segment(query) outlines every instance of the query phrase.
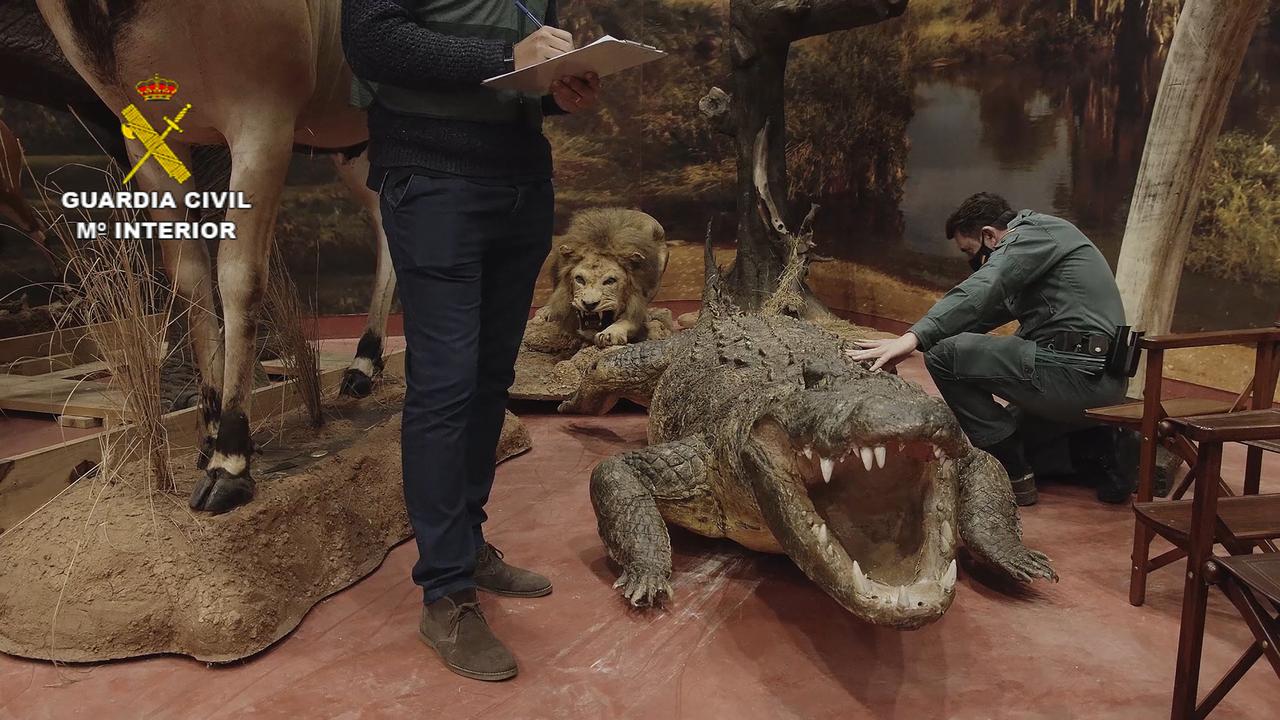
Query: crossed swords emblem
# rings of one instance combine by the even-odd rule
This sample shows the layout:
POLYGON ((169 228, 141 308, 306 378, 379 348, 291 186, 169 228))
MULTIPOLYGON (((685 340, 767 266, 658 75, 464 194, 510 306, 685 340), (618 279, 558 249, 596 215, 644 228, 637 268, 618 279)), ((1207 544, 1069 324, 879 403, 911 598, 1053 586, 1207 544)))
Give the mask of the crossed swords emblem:
POLYGON ((189 103, 172 119, 166 116, 163 118, 167 126, 163 132, 158 132, 132 103, 121 112, 126 122, 121 125, 124 138, 139 140, 147 150, 138 161, 122 182, 126 185, 148 159, 154 158, 171 178, 180 183, 186 182, 191 177, 191 172, 166 144, 165 139, 172 131, 183 132, 178 124, 191 108, 189 103))

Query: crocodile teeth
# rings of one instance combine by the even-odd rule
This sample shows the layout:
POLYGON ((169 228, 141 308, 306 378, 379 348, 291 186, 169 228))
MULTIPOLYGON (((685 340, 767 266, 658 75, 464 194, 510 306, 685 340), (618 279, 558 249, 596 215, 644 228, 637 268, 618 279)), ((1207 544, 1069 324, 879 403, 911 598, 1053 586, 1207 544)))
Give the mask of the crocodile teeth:
POLYGON ((804 456, 808 459, 812 459, 812 454, 813 454, 811 446, 806 446, 803 450, 804 456))
POLYGON ((821 456, 820 461, 821 470, 824 482, 830 483, 835 463, 834 459, 822 457, 821 456))
POLYGON ((941 583, 945 592, 952 590, 955 585, 957 577, 957 564, 954 558, 950 563, 947 569, 943 574, 941 578, 941 583))
POLYGON ((935 446, 933 451, 934 455, 937 460, 942 460, 944 457, 944 451, 939 447, 935 446))
POLYGON ((872 467, 874 452, 871 447, 863 447, 860 451, 862 462, 867 471, 871 471, 872 467))
POLYGON ((882 469, 885 467, 887 456, 887 449, 883 446, 876 446, 874 449, 874 458, 877 466, 882 469))
POLYGON ((828 538, 828 527, 824 524, 819 524, 815 526, 816 534, 821 545, 826 545, 828 538))
POLYGON ((908 588, 902 588, 898 596, 896 604, 897 608, 905 610, 910 608, 912 604, 911 594, 908 588))

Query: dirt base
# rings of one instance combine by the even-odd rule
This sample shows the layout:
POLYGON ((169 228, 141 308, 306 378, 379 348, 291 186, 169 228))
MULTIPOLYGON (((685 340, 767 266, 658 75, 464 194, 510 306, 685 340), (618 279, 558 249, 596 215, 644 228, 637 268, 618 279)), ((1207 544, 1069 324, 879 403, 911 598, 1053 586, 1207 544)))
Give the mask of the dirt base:
MULTIPOLYGON (((250 505, 220 516, 191 513, 186 502, 197 473, 186 458, 175 458, 178 494, 147 497, 131 481, 137 470, 127 465, 114 483, 100 478, 82 480, 42 511, 0 537, 0 651, 24 657, 79 662, 175 652, 209 662, 227 662, 253 655, 288 634, 317 602, 363 578, 381 563, 390 548, 411 536, 402 497, 399 436, 403 389, 388 381, 366 400, 334 400, 326 427, 315 432, 295 417, 254 433, 263 453, 254 460, 258 495, 250 505)), ((498 455, 500 461, 530 448, 528 433, 509 413, 498 455)))

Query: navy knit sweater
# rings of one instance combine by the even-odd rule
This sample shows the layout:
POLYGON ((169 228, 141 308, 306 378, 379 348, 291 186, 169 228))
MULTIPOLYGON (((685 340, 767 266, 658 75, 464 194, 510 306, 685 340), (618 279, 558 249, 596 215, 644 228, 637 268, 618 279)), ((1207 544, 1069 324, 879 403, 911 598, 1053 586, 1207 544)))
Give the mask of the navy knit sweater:
MULTIPOLYGON (((447 35, 422 27, 398 0, 342 0, 342 41, 346 56, 354 74, 366 80, 403 87, 439 90, 474 87, 487 78, 507 72, 508 44, 503 41, 447 35)), ((412 167, 461 176, 532 179, 552 177, 551 148, 541 131, 524 126, 438 119, 398 114, 376 103, 369 108, 370 160, 376 172, 370 174, 369 187, 379 189, 382 171, 397 167, 412 167)), ((563 113, 549 95, 543 98, 544 114, 563 113)), ((551 0, 544 23, 555 26, 555 0, 551 0)))

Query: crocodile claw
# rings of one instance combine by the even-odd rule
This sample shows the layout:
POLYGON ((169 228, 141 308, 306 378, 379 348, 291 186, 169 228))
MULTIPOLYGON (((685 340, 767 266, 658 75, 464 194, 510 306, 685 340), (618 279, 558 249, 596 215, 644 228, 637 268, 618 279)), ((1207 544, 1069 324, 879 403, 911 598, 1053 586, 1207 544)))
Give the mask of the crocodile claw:
POLYGON ((1060 579, 1051 565, 1051 560, 1041 552, 1021 547, 1019 552, 1014 553, 1012 557, 1007 557, 996 561, 996 565, 1018 581, 1024 583, 1029 583, 1038 578, 1056 582, 1060 579))
POLYGON ((672 596, 672 589, 668 579, 656 573, 645 573, 634 575, 624 571, 612 587, 620 590, 621 595, 634 607, 655 607, 661 605, 664 597, 669 600, 672 596))

